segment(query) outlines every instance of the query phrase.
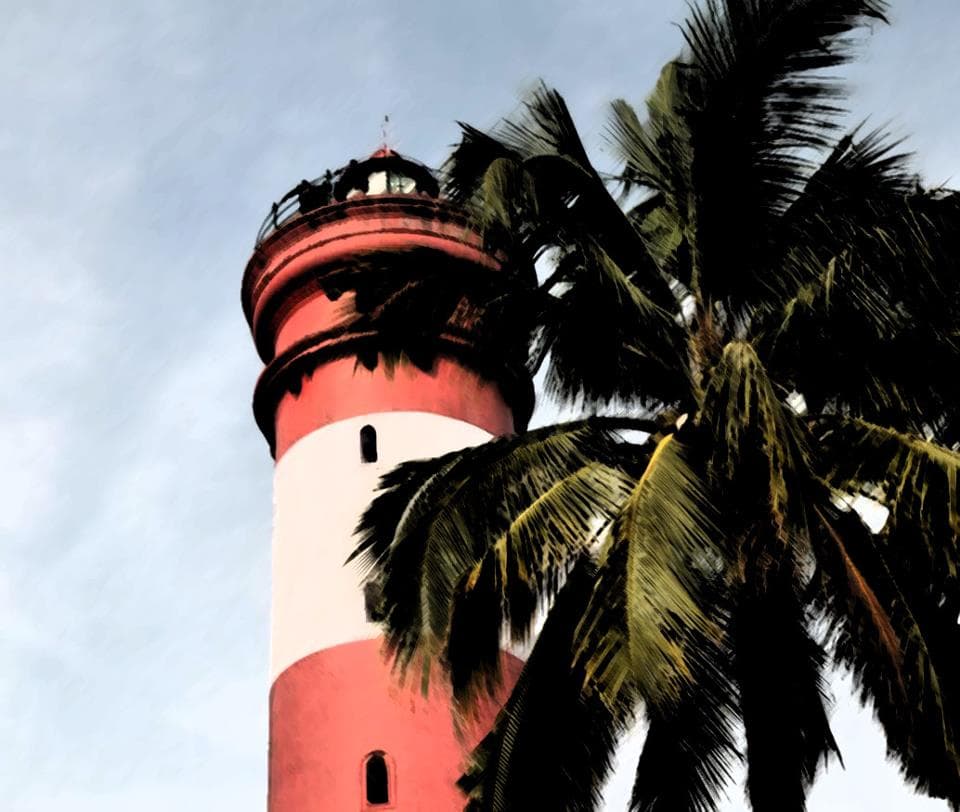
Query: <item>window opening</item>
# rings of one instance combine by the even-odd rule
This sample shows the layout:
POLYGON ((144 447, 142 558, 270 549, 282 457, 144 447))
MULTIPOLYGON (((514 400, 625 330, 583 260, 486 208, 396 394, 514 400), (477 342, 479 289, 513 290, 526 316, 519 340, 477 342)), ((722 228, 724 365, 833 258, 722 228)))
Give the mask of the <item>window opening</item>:
POLYGON ((361 457, 364 464, 378 461, 377 436, 376 429, 369 424, 362 427, 360 431, 361 457))
POLYGON ((407 176, 395 171, 390 171, 387 176, 387 188, 389 192, 398 193, 409 193, 415 190, 415 181, 407 176))
POLYGON ((367 756, 365 767, 365 795, 367 804, 374 805, 387 805, 390 801, 388 766, 383 753, 378 751, 367 756))

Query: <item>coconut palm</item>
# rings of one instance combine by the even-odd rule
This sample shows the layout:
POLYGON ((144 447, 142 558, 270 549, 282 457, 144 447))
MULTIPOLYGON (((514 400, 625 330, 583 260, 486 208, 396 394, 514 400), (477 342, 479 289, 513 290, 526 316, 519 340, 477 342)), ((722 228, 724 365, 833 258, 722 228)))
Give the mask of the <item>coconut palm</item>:
POLYGON ((922 186, 896 144, 879 131, 841 132, 843 87, 830 70, 851 59, 856 31, 885 19, 883 0, 703 0, 682 27, 685 49, 663 70, 642 116, 625 101, 613 102, 607 136, 620 170, 608 177, 593 167, 561 95, 542 85, 530 95, 521 114, 487 134, 467 125, 447 167, 447 192, 471 211, 486 235, 525 269, 537 261, 541 281, 523 305, 532 317, 531 372, 543 367, 548 391, 589 416, 432 459, 406 463, 383 477, 380 494, 362 519, 357 552, 382 591, 387 644, 399 667, 450 680, 461 712, 502 680, 504 643, 536 640, 516 687, 461 781, 470 809, 593 809, 619 736, 640 719, 648 726, 630 805, 631 810, 714 810, 738 759, 746 760, 746 790, 753 810, 801 811, 818 768, 839 750, 830 731, 824 673, 836 663, 849 669, 885 731, 889 751, 916 789, 960 807, 960 581, 958 577, 960 390, 960 195, 922 186), (870 531, 852 505, 866 496, 889 514, 880 532, 870 531))

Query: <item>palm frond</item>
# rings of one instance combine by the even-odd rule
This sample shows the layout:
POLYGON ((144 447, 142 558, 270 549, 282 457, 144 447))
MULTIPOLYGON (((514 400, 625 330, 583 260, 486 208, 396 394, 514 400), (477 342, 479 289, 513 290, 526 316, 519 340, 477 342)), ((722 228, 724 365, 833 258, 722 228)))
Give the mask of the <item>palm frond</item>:
MULTIPOLYGON (((868 538, 870 532, 858 514, 851 507, 844 513, 834 506, 825 504, 814 508, 819 521, 815 524, 812 538, 821 578, 828 586, 822 598, 833 610, 833 614, 845 617, 859 617, 875 631, 876 650, 885 652, 888 658, 884 666, 902 686, 902 650, 900 641, 888 610, 880 600, 863 565, 857 563, 869 552, 880 555, 868 538)), ((875 561, 867 565, 875 575, 886 568, 875 561)))
POLYGON ((940 601, 960 582, 960 506, 956 481, 960 472, 960 452, 942 447, 927 439, 854 418, 826 418, 819 421, 819 434, 823 458, 829 467, 826 473, 827 481, 839 491, 865 494, 875 498, 889 511, 886 528, 888 535, 911 539, 909 547, 898 552, 898 570, 902 576, 924 586, 940 601))
POLYGON ((918 178, 908 165, 912 155, 898 150, 903 141, 894 139, 882 129, 874 129, 861 136, 861 125, 841 137, 832 147, 828 155, 805 182, 801 194, 792 202, 783 219, 783 228, 793 233, 793 239, 785 239, 784 243, 807 242, 813 243, 823 239, 835 243, 840 242, 830 224, 845 226, 847 222, 855 223, 872 214, 874 209, 893 199, 901 198, 915 190, 918 178))
POLYGON ((909 165, 911 154, 898 151, 900 144, 879 128, 860 135, 861 125, 839 139, 827 156, 806 181, 801 192, 777 222, 772 242, 781 253, 772 259, 779 274, 766 280, 775 302, 781 302, 797 289, 820 279, 821 273, 828 263, 862 238, 864 231, 883 222, 891 205, 897 205, 917 188, 917 179, 909 165))
POLYGON ((642 700, 662 710, 676 702, 692 678, 690 658, 695 656, 695 641, 721 633, 702 603, 703 584, 719 570, 716 530, 710 518, 702 481, 685 461, 679 442, 670 434, 659 442, 643 473, 615 520, 601 555, 596 589, 577 632, 577 661, 594 687, 612 706, 621 700, 621 692, 631 683, 642 700))
POLYGON ((691 409, 693 396, 686 357, 685 336, 673 313, 657 306, 600 245, 586 243, 569 253, 559 263, 567 288, 549 304, 543 319, 543 352, 550 352, 545 385, 549 393, 568 402, 601 405, 617 400, 649 406, 682 404, 691 409))
MULTIPOLYGON (((909 552, 910 537, 871 534, 851 511, 845 514, 835 512, 828 519, 835 529, 830 533, 842 540, 845 574, 823 554, 816 584, 816 605, 825 611, 831 625, 829 639, 837 661, 851 670, 863 703, 872 707, 886 734, 888 754, 897 761, 910 782, 926 794, 947 799, 953 808, 960 806, 960 670, 955 653, 960 642, 956 602, 938 601, 925 587, 906 580, 899 559, 909 552), (861 583, 851 584, 851 571, 861 583)), ((828 548, 835 538, 820 546, 828 548)))
POLYGON ((911 425, 911 419, 921 411, 913 389, 878 369, 873 359, 890 368, 878 349, 882 347, 888 354, 912 328, 910 313, 899 305, 888 286, 870 276, 858 254, 845 250, 827 262, 817 280, 803 286, 785 308, 783 321, 770 337, 771 361, 785 385, 803 392, 809 408, 819 412, 829 404, 833 408, 892 422, 896 425, 911 425))
MULTIPOLYGON (((956 196, 916 189, 904 195, 896 164, 886 170, 880 163, 858 164, 854 157, 848 184, 839 179, 833 189, 839 203, 832 214, 826 189, 822 201, 804 203, 807 213, 788 228, 798 232, 791 240, 785 278, 796 277, 798 286, 781 313, 765 317, 763 346, 772 370, 785 386, 802 392, 813 412, 829 410, 919 433, 927 425, 952 443, 957 437, 956 406, 960 385, 942 372, 960 360, 956 315, 960 310, 960 289, 958 285, 960 201, 956 196), (843 201, 846 194, 862 200, 843 201)), ((840 179, 847 171, 836 168, 829 173, 840 179)))
MULTIPOLYGON (((884 20, 885 0, 807 0, 798 3, 761 0, 707 0, 692 10, 683 30, 689 50, 689 60, 701 80, 696 106, 697 130, 693 150, 709 150, 710 157, 725 158, 733 171, 747 170, 746 159, 756 167, 750 175, 759 188, 752 190, 775 211, 783 211, 802 186, 808 171, 797 150, 829 147, 828 134, 836 125, 843 88, 826 72, 849 61, 853 54, 849 35, 870 20, 884 20)), ((709 171, 715 172, 721 168, 709 162, 709 171)))
POLYGON ((368 573, 387 557, 394 539, 394 533, 405 517, 411 504, 442 471, 448 471, 463 455, 464 451, 455 451, 435 458, 407 461, 384 473, 378 484, 378 495, 364 511, 355 530, 358 541, 347 562, 359 560, 364 570, 368 573))
POLYGON ((551 231, 561 231, 577 221, 570 208, 584 194, 595 202, 607 200, 615 207, 607 211, 617 210, 602 181, 590 162, 565 102, 560 94, 541 83, 526 97, 520 117, 502 122, 493 133, 486 134, 464 124, 462 141, 454 150, 445 167, 446 185, 452 197, 473 212, 482 226, 488 230, 499 225, 496 236, 509 241, 514 248, 532 242, 529 253, 533 257, 536 248, 555 236, 551 231))
MULTIPOLYGON (((691 679, 676 701, 665 713, 653 706, 645 707, 648 730, 637 766, 631 800, 630 812, 715 812, 731 779, 731 768, 739 758, 735 735, 735 724, 740 714, 736 686, 732 678, 732 655, 727 637, 705 636, 692 646, 691 679)), ((707 600, 713 620, 726 630, 729 617, 722 586, 714 583, 707 600)))
POLYGON ((692 66, 680 60, 674 60, 664 65, 653 92, 646 101, 647 118, 642 123, 634 108, 626 100, 618 99, 612 103, 607 129, 608 138, 614 153, 622 163, 623 180, 629 185, 635 184, 658 192, 672 211, 681 212, 685 210, 692 156, 689 127, 685 115, 690 112, 689 102, 698 78, 692 66))
POLYGON ((827 655, 809 633, 811 619, 802 605, 796 571, 786 553, 775 570, 749 574, 737 596, 731 634, 747 748, 747 792, 754 812, 803 812, 806 808, 806 794, 821 763, 839 751, 829 726, 826 690, 823 673, 827 655))
POLYGON ((475 193, 480 182, 491 165, 500 159, 519 163, 522 159, 521 155, 499 139, 465 123, 458 122, 461 132, 461 140, 444 167, 445 191, 450 198, 462 205, 468 204, 475 193))
POLYGON ((543 327, 533 366, 550 357, 548 387, 559 399, 603 406, 629 392, 630 399, 648 403, 672 403, 683 398, 687 389, 682 331, 676 321, 677 303, 645 240, 617 204, 588 157, 561 95, 542 85, 530 95, 519 118, 504 123, 492 137, 465 129, 464 139, 451 158, 448 171, 456 194, 467 197, 480 227, 493 239, 521 256, 533 258, 552 248, 558 264, 544 287, 539 314, 543 327), (566 286, 558 296, 550 292, 558 281, 566 286), (594 313, 603 311, 607 317, 598 321, 594 313))
MULTIPOLYGON (((640 204, 629 212, 628 216, 643 236, 649 252, 665 275, 686 288, 690 283, 690 245, 687 231, 677 217, 675 210, 663 203, 659 196, 655 196, 646 201, 649 205, 640 204)), ((681 311, 678 298, 677 312, 681 311)))
POLYGON ((474 210, 478 221, 495 240, 526 257, 536 257, 549 246, 567 250, 592 241, 600 244, 657 306, 668 307, 673 303, 668 286, 645 249, 643 240, 627 219, 589 159, 562 95, 541 84, 526 98, 521 116, 502 123, 493 134, 485 135, 471 128, 465 129, 462 143, 454 150, 446 169, 452 193, 474 210))
MULTIPOLYGON (((599 460, 615 467, 628 458, 615 432, 625 427, 655 429, 648 420, 594 418, 532 431, 520 437, 504 438, 448 455, 438 463, 406 463, 384 480, 384 489, 361 518, 359 542, 352 556, 360 558, 370 575, 380 585, 387 615, 384 622, 387 645, 402 671, 416 659, 427 679, 431 664, 444 651, 456 587, 510 527, 515 518, 558 483, 599 460), (405 498, 409 503, 398 516, 398 507, 405 498)), ((567 544, 573 551, 590 543, 588 531, 568 538, 556 538, 556 546, 567 544)), ((577 514, 573 515, 554 527, 574 527, 577 514)), ((598 512, 607 496, 598 494, 598 512)), ((562 567, 563 559, 550 558, 550 562, 562 567)), ((545 575, 540 583, 547 585, 553 582, 545 575)))
POLYGON ((382 361, 389 367, 403 360, 429 371, 448 340, 473 348, 473 366, 493 380, 502 381, 504 368, 523 369, 539 308, 534 269, 507 262, 496 272, 469 262, 458 262, 432 249, 414 248, 388 252, 374 251, 358 255, 336 271, 324 276, 323 283, 329 298, 338 302, 339 330, 364 337, 360 361, 371 369, 382 361))
POLYGON ((733 341, 724 348, 720 362, 712 372, 699 419, 712 447, 710 465, 711 481, 728 502, 725 511, 732 533, 742 532, 741 522, 751 523, 759 507, 766 512, 775 535, 780 537, 789 523, 801 527, 807 522, 803 514, 803 487, 809 472, 808 450, 804 430, 790 410, 781 403, 754 347, 746 341, 733 341))
POLYGON ((505 143, 517 152, 526 156, 551 155, 565 156, 575 164, 585 169, 590 166, 589 158, 566 102, 558 92, 541 82, 524 102, 524 114, 517 119, 504 122, 502 130, 505 143))
POLYGON ((626 703, 607 704, 597 694, 583 691, 586 676, 581 667, 572 666, 575 628, 593 591, 596 568, 587 557, 582 557, 566 579, 512 694, 497 718, 494 728, 473 753, 471 765, 458 784, 469 796, 468 810, 491 812, 540 809, 581 811, 598 807, 600 790, 609 771, 616 741, 631 720, 631 706, 626 703))
POLYGON ((763 289, 763 280, 769 276, 770 238, 779 219, 801 191, 812 170, 811 153, 831 146, 829 138, 842 111, 843 88, 829 71, 851 59, 851 32, 871 20, 882 20, 886 4, 880 0, 807 0, 798 3, 763 0, 707 0, 691 10, 683 31, 688 48, 678 63, 667 67, 648 106, 648 121, 641 127, 623 104, 615 111, 613 138, 626 162, 625 174, 664 193, 673 219, 689 247, 688 269, 679 276, 705 308, 708 302, 723 302, 727 312, 738 316, 763 289))
POLYGON ((468 707, 481 687, 493 694, 497 682, 503 628, 508 628, 514 643, 528 643, 531 621, 556 593, 572 565, 592 544, 598 530, 609 523, 630 491, 633 479, 624 471, 593 460, 558 480, 516 515, 504 533, 492 544, 460 583, 454 597, 445 659, 449 667, 455 703, 468 707))
POLYGON ((921 790, 960 805, 960 690, 960 672, 954 655, 960 642, 960 598, 957 483, 960 454, 926 439, 857 419, 823 418, 816 422, 830 485, 843 492, 867 494, 890 511, 880 535, 846 533, 843 537, 850 555, 889 616, 900 650, 900 668, 890 667, 888 640, 878 635, 870 613, 854 605, 834 607, 837 658, 853 670, 864 701, 873 705, 886 733, 890 754, 898 759, 908 778, 921 790))

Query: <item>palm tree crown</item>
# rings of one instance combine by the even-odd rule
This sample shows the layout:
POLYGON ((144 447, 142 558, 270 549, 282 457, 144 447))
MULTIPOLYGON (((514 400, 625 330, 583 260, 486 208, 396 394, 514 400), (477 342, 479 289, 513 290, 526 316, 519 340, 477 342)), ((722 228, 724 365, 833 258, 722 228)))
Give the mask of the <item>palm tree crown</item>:
POLYGON ((702 0, 682 28, 686 48, 663 70, 642 116, 624 100, 612 104, 608 137, 621 169, 610 178, 593 168, 561 95, 542 85, 529 96, 522 114, 487 134, 467 125, 447 167, 447 193, 470 211, 489 239, 505 249, 517 269, 509 306, 527 317, 531 372, 544 365, 549 392, 596 415, 394 469, 361 522, 358 555, 382 589, 388 646, 402 668, 441 666, 461 711, 498 682, 503 637, 525 642, 545 606, 550 608, 518 684, 461 782, 473 810, 593 808, 619 735, 642 715, 649 729, 636 771, 631 810, 714 810, 736 759, 746 758, 749 801, 758 812, 801 810, 819 765, 838 751, 828 723, 823 673, 834 662, 849 668, 885 730, 889 750, 917 789, 960 806, 960 582, 958 578, 960 387, 951 371, 960 368, 960 195, 922 186, 893 142, 878 131, 841 134, 843 87, 830 71, 850 59, 856 31, 885 17, 883 0, 702 0), (855 496, 868 496, 890 512, 881 532, 871 532, 850 505, 855 496))

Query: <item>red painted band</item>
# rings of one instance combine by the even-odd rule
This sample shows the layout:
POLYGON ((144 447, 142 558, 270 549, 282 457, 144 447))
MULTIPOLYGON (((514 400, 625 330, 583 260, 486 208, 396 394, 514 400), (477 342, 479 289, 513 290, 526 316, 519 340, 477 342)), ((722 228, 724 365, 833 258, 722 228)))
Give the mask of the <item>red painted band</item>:
POLYGON ((419 248, 433 249, 456 258, 495 268, 495 263, 478 250, 441 236, 425 232, 405 232, 391 231, 388 224, 381 223, 377 233, 352 234, 299 247, 296 253, 281 260, 281 264, 258 293, 253 311, 252 328, 255 335, 259 332, 261 315, 270 302, 273 295, 279 292, 296 277, 302 274, 315 272, 327 265, 372 252, 398 252, 419 248))
POLYGON ((451 359, 439 357, 429 373, 405 363, 399 365, 390 373, 381 362, 373 371, 359 365, 353 356, 333 359, 321 364, 304 380, 298 396, 288 392, 283 395, 276 410, 275 456, 278 461, 296 441, 322 426, 354 416, 389 411, 417 411, 434 413, 468 422, 496 436, 512 434, 515 430, 513 411, 508 407, 498 386, 451 359))
POLYGON ((355 291, 348 291, 335 301, 330 300, 322 291, 312 291, 310 295, 305 295, 285 313, 280 315, 277 320, 279 325, 276 331, 273 352, 275 356, 284 352, 306 336, 321 330, 328 330, 347 324, 354 316, 353 304, 355 297, 355 291))
POLYGON ((249 319, 249 306, 253 287, 270 258, 311 233, 330 224, 347 219, 359 219, 401 213, 424 220, 459 223, 465 229, 469 228, 468 220, 463 212, 443 199, 427 199, 419 196, 397 195, 357 196, 350 200, 337 202, 296 216, 285 222, 274 232, 257 244, 244 272, 241 293, 244 307, 249 319))
POLYGON ((310 655, 288 668, 276 679, 270 694, 269 812, 284 812, 364 810, 363 762, 368 753, 384 752, 390 769, 390 805, 379 809, 450 811, 463 809, 465 799, 454 784, 461 774, 470 749, 492 725, 498 708, 518 676, 523 664, 513 656, 505 655, 505 685, 498 703, 487 703, 461 743, 454 734, 449 694, 437 675, 428 698, 412 687, 401 687, 382 656, 378 639, 345 644, 310 655))
POLYGON ((447 201, 407 196, 376 195, 371 197, 360 197, 323 207, 298 217, 287 223, 256 247, 243 275, 241 294, 242 303, 248 322, 252 319, 253 301, 267 268, 281 255, 319 231, 325 232, 345 221, 358 222, 371 219, 378 220, 399 217, 420 228, 429 222, 435 231, 457 235, 459 240, 472 245, 481 245, 480 237, 472 230, 464 213, 447 201))
POLYGON ((261 247, 248 265, 244 283, 244 305, 253 330, 256 335, 261 315, 269 300, 299 275, 373 251, 402 251, 414 248, 431 248, 456 258, 495 270, 500 266, 499 261, 483 249, 480 238, 466 227, 463 219, 437 218, 435 209, 420 213, 417 207, 395 202, 362 212, 362 216, 330 218, 315 224, 307 218, 294 228, 286 239, 261 247))

